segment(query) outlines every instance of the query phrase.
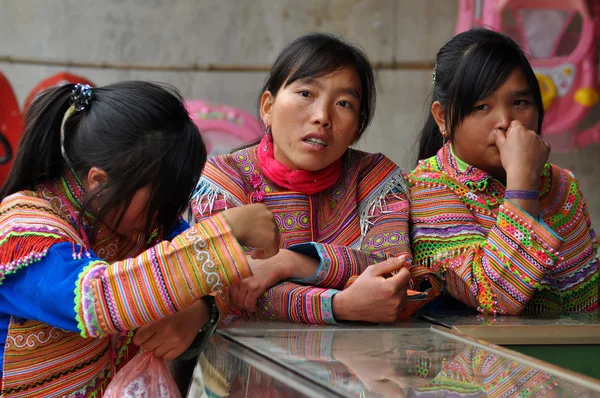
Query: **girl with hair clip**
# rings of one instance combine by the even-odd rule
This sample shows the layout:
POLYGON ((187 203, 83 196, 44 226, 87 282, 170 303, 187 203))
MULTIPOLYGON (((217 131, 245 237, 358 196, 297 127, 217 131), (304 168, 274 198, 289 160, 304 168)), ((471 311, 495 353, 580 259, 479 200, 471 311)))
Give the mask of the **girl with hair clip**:
POLYGON ((1 395, 6 397, 99 396, 118 370, 139 351, 137 345, 163 359, 172 359, 188 348, 201 330, 211 332, 219 317, 211 298, 200 299, 252 274, 240 244, 261 248, 254 254, 268 258, 278 252, 278 236, 272 214, 261 204, 229 210, 190 227, 178 217, 188 202, 206 159, 206 149, 177 92, 157 84, 142 82, 123 82, 99 88, 70 84, 44 91, 27 111, 25 129, 12 170, 0 194, 0 339, 2 372, 1 395))
POLYGON ((578 182, 571 172, 546 162, 551 148, 542 139, 543 106, 539 86, 534 73, 523 51, 507 36, 487 29, 477 28, 457 35, 442 47, 436 57, 431 112, 421 134, 418 165, 409 177, 411 189, 411 228, 413 255, 416 263, 428 267, 444 279, 447 293, 469 306, 484 313, 516 315, 525 312, 548 313, 554 311, 590 311, 598 308, 598 264, 594 231, 578 182))
POLYGON ((259 111, 266 131, 261 141, 243 150, 209 159, 191 205, 196 220, 200 221, 223 210, 257 202, 264 203, 273 212, 279 227, 282 251, 268 260, 250 260, 255 271, 254 277, 231 287, 227 295, 221 294, 224 313, 229 308, 238 315, 305 323, 332 323, 343 320, 390 322, 412 313, 415 302, 406 298, 411 272, 418 272, 417 267, 409 271, 410 253, 408 238, 408 191, 404 171, 383 155, 362 152, 348 148, 360 138, 371 121, 375 106, 375 83, 372 69, 366 56, 357 48, 334 36, 315 32, 297 39, 283 50, 276 60, 261 92, 259 111))

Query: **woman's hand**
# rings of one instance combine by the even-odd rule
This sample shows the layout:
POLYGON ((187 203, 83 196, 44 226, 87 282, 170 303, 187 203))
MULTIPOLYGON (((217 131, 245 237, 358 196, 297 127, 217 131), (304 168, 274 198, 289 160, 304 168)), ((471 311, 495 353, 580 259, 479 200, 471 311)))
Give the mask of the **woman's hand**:
POLYGON ((281 271, 275 266, 269 263, 272 259, 262 260, 247 259, 252 270, 253 276, 245 279, 238 283, 230 286, 229 293, 230 303, 238 307, 252 312, 256 311, 257 303, 258 299, 265 291, 279 282, 283 279, 281 271))
POLYGON ((380 263, 369 266, 354 282, 351 286, 335 295, 332 302, 334 316, 336 320, 379 322, 393 322, 397 320, 402 310, 407 291, 410 278, 410 271, 405 267, 406 255, 399 258, 391 258, 380 263), (385 278, 394 271, 398 271, 395 275, 385 278))
MULTIPOLYGON (((496 143, 500 152, 502 165, 506 172, 506 190, 516 190, 537 191, 539 187, 539 176, 550 154, 550 147, 542 140, 538 134, 531 130, 526 129, 520 121, 512 121, 506 133, 497 129, 496 143)), ((535 199, 511 199, 509 200, 530 214, 533 218, 537 218, 539 214, 539 200, 535 199)))
POLYGON ((512 121, 506 133, 497 129, 496 138, 496 144, 500 152, 502 166, 506 172, 507 178, 507 189, 528 190, 537 190, 539 180, 539 176, 550 154, 550 148, 541 138, 536 132, 526 129, 520 121, 512 121))
POLYGON ((239 283, 231 286, 229 292, 230 302, 238 307, 252 312, 256 311, 256 307, 259 297, 267 290, 271 287, 284 280, 290 278, 304 278, 312 276, 318 267, 319 261, 298 253, 285 249, 281 249, 277 255, 267 259, 262 260, 249 258, 248 262, 253 273, 253 276, 245 279, 239 283))
POLYGON ((189 348, 201 328, 210 318, 211 313, 210 306, 202 299, 197 301, 189 307, 183 310, 148 325, 142 327, 137 330, 132 342, 147 352, 153 352, 154 356, 163 360, 170 361, 176 358, 189 348))
POLYGON ((256 248, 251 255, 254 258, 262 259, 271 257, 277 254, 279 250, 279 231, 273 215, 269 209, 262 203, 257 203, 233 208, 226 210, 222 213, 227 220, 231 228, 233 234, 240 244, 250 247, 256 248))

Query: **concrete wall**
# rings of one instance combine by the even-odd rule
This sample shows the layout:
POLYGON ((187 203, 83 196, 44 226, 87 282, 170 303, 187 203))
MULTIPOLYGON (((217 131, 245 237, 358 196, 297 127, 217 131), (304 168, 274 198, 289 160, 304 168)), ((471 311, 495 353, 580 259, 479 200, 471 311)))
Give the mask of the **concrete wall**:
MULTIPOLYGON (((454 0, 154 0, 1 0, 0 8, 0 56, 6 56, 73 61, 180 65, 198 63, 251 65, 271 63, 285 44, 301 34, 316 30, 335 32, 361 45, 375 62, 431 60, 440 46, 453 35, 457 8, 454 0)), ((241 107, 254 113, 258 92, 265 77, 264 72, 158 72, 54 67, 0 63, 0 70, 7 75, 22 102, 36 83, 51 74, 65 70, 86 76, 99 85, 126 79, 146 79, 167 82, 179 88, 186 98, 208 99, 241 107)), ((427 70, 378 71, 379 92, 378 105, 375 121, 359 147, 366 150, 383 152, 405 168, 410 168, 414 161, 416 133, 425 116, 424 108, 431 85, 431 71, 427 70)), ((595 225, 600 225, 600 164, 597 160, 599 145, 567 155, 552 155, 553 161, 574 171, 581 182, 595 225)))

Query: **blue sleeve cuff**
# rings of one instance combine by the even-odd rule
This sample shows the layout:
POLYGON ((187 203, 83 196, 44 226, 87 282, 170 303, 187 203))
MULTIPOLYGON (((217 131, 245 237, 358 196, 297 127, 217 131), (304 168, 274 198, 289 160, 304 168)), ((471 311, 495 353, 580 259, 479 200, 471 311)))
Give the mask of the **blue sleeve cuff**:
POLYGON ((325 323, 334 325, 338 323, 337 322, 334 317, 333 310, 332 302, 333 298, 336 294, 340 292, 339 290, 332 289, 328 289, 325 293, 320 296, 321 306, 321 310, 322 308, 321 314, 322 318, 325 323))
POLYGON ((301 284, 308 285, 317 285, 326 279, 331 269, 331 259, 324 255, 325 250, 323 244, 312 242, 304 243, 293 245, 286 249, 306 256, 315 259, 319 260, 319 264, 315 272, 312 276, 304 278, 292 278, 288 280, 301 284))

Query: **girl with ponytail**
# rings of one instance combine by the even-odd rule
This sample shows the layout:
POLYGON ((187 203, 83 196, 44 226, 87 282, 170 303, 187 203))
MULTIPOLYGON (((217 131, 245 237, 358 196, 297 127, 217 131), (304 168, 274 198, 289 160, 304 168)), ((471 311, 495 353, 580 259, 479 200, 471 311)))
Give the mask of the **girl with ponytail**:
POLYGON ((208 336, 217 324, 218 312, 209 294, 253 274, 240 244, 259 248, 263 258, 278 252, 278 235, 272 214, 261 204, 232 209, 189 227, 181 218, 206 160, 206 150, 199 133, 184 107, 181 96, 173 89, 153 83, 133 81, 93 89, 86 85, 66 85, 45 91, 27 110, 25 130, 10 174, 0 193, 0 336, 1 396, 99 396, 114 375, 141 348, 165 359, 173 359, 189 347, 201 328, 208 336))

